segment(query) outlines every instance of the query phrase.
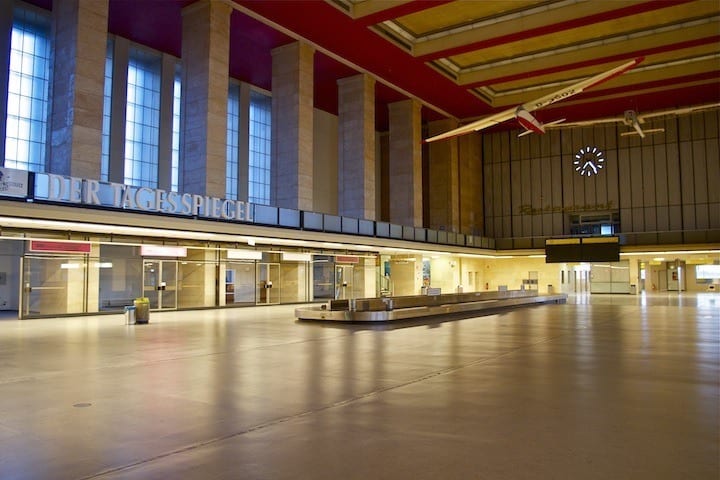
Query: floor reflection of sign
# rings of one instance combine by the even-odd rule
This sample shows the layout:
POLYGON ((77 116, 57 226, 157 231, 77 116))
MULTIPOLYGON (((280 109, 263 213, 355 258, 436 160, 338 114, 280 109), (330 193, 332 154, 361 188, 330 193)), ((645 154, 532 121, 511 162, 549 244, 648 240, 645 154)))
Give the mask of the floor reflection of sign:
POLYGON ((0 272, 0 285, 6 285, 7 283, 7 273, 5 272, 0 272))

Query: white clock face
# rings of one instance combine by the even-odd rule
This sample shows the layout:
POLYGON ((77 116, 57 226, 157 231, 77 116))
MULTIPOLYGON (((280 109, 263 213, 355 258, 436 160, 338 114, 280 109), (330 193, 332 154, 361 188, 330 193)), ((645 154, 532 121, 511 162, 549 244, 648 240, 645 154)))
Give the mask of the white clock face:
POLYGON ((585 146, 581 148, 575 155, 575 159, 573 162, 576 171, 582 176, 590 176, 598 174, 604 166, 605 159, 602 151, 596 147, 585 146))

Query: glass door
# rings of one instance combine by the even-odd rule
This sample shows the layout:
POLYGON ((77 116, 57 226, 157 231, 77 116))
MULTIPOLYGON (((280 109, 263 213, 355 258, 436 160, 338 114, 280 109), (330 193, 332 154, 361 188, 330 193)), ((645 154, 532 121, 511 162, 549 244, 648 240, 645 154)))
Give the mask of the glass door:
POLYGON ((177 309, 177 288, 178 262, 175 260, 149 260, 145 259, 143 263, 143 296, 149 299, 151 310, 172 310, 177 309))
POLYGON ((335 281, 335 299, 345 299, 354 298, 353 289, 353 272, 354 270, 352 265, 336 265, 335 272, 336 272, 335 281))
POLYGON ((27 318, 35 316, 56 315, 82 313, 86 312, 87 290, 87 262, 85 257, 45 257, 25 256, 22 260, 22 275, 21 304, 20 318, 27 318))
POLYGON ((313 260, 312 268, 313 288, 312 300, 334 299, 334 268, 335 264, 329 256, 324 256, 316 255, 313 260))
POLYGON ((279 304, 281 295, 280 272, 280 263, 257 263, 257 273, 256 303, 259 305, 266 305, 279 304))
POLYGON ((228 262, 226 266, 225 283, 225 304, 229 306, 232 305, 247 305, 256 303, 255 292, 256 279, 255 281, 256 269, 253 262, 228 262))

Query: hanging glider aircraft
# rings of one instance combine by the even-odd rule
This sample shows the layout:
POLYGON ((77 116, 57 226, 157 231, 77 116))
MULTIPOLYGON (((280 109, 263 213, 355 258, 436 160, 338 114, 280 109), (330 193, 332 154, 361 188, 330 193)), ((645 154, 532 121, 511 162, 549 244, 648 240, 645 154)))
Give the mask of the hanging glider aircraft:
MULTIPOLYGON (((605 72, 589 78, 533 101, 497 113, 460 127, 426 139, 425 142, 431 142, 480 130, 496 125, 516 117, 522 127, 529 132, 544 133, 544 125, 529 113, 536 110, 578 94, 598 84, 609 80, 633 68, 645 59, 640 57, 605 72)), ((564 121, 560 120, 551 124, 555 124, 564 121)), ((552 125, 548 122, 547 126, 552 125)))
POLYGON ((621 136, 637 135, 644 139, 647 134, 664 132, 665 128, 643 128, 642 125, 648 120, 659 117, 688 114, 709 109, 720 108, 720 103, 712 103, 681 108, 658 111, 640 114, 633 110, 629 110, 625 111, 623 116, 612 117, 595 119, 583 121, 557 123, 544 125, 547 128, 562 128, 569 127, 588 126, 607 123, 621 123, 634 129, 629 131, 621 133, 621 136))

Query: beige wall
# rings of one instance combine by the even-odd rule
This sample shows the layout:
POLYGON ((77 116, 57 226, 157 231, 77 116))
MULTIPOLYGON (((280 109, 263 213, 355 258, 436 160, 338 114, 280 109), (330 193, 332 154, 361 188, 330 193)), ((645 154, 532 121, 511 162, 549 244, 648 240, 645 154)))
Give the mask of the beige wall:
POLYGON ((529 272, 533 271, 538 273, 538 290, 542 293, 547 291, 547 285, 553 285, 556 289, 560 283, 560 274, 561 264, 546 264, 544 258, 509 258, 505 259, 492 259, 486 260, 483 280, 489 284, 489 290, 497 290, 499 285, 506 285, 509 290, 519 290, 522 284, 522 280, 529 278, 529 272))
POLYGON ((423 257, 429 260, 430 266, 431 281, 430 286, 434 288, 441 288, 441 293, 457 293, 457 286, 461 284, 460 278, 461 276, 461 265, 456 256, 444 255, 433 256, 423 257))
POLYGON ((400 257, 391 257, 390 264, 391 277, 393 288, 393 295, 397 296, 410 295, 418 295, 421 293, 422 281, 422 256, 407 255, 400 257))

